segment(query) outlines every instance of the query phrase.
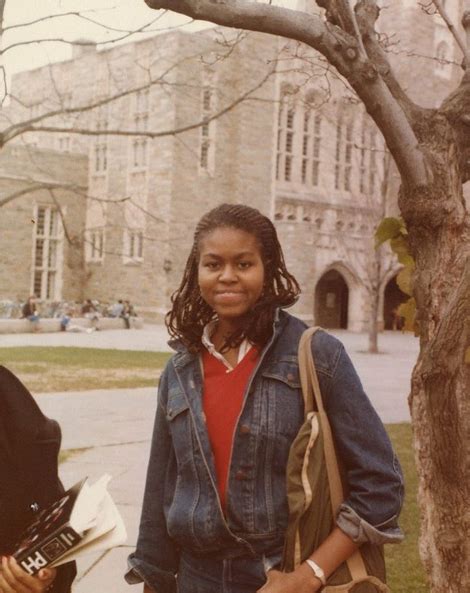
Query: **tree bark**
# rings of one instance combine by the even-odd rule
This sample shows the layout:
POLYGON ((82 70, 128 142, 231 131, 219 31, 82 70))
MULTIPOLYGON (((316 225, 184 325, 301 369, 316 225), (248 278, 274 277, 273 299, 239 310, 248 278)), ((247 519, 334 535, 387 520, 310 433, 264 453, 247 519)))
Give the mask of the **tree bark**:
POLYGON ((416 263, 414 285, 420 336, 420 352, 412 377, 410 403, 416 460, 419 477, 419 498, 422 520, 420 552, 431 586, 432 593, 463 593, 470 590, 470 515, 469 511, 470 489, 468 470, 469 451, 468 424, 470 413, 470 365, 465 363, 465 354, 470 344, 470 220, 464 206, 458 148, 453 141, 453 132, 450 125, 435 115, 420 130, 422 148, 432 155, 436 174, 433 186, 411 190, 401 187, 399 203, 409 234, 411 251, 416 263))
POLYGON ((373 266, 371 284, 369 292, 370 300, 370 313, 368 335, 368 352, 372 354, 379 354, 378 339, 379 328, 378 325, 378 321, 380 298, 380 291, 381 257, 381 249, 375 249, 373 266))

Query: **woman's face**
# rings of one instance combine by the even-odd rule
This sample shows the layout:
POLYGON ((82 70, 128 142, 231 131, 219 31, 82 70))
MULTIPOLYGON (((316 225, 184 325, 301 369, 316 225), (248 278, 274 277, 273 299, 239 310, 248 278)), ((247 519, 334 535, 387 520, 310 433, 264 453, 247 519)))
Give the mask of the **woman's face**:
POLYGON ((238 229, 227 227, 219 227, 210 232, 201 239, 199 247, 198 280, 201 296, 217 314, 220 321, 236 325, 236 321, 251 310, 262 294, 265 276, 264 267, 258 242, 255 236, 249 233, 238 229))

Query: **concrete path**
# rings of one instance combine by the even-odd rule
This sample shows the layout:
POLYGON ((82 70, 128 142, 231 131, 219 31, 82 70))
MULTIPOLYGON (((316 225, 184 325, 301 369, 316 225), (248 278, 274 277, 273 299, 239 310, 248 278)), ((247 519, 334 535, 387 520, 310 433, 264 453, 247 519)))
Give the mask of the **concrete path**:
MULTIPOLYGON (((74 593, 130 593, 141 591, 141 586, 129 587, 122 578, 126 568, 126 557, 135 545, 156 400, 156 388, 140 388, 117 390, 101 390, 36 395, 39 403, 46 414, 60 421, 63 434, 63 449, 80 449, 61 466, 61 476, 67 488, 86 475, 94 480, 106 472, 113 476, 110 491, 122 514, 128 530, 128 540, 126 545, 106 553, 90 555, 79 562, 79 572, 74 588, 74 593)), ((367 339, 366 335, 335 332, 345 345, 361 377, 365 388, 384 422, 399 422, 409 420, 407 400, 411 370, 417 356, 418 342, 412 336, 389 332, 382 334, 380 338, 383 353, 378 355, 366 355, 367 339)), ((141 350, 167 350, 165 329, 160 326, 148 326, 141 330, 119 330, 98 332, 94 334, 54 334, 0 335, 0 346, 38 345, 96 347, 141 350)))

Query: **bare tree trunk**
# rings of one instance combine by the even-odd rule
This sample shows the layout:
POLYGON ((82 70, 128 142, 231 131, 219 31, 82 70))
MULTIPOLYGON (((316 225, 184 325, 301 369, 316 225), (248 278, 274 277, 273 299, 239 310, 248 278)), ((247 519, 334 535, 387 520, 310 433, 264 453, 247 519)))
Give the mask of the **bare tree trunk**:
POLYGON ((380 302, 380 293, 382 269, 382 265, 383 251, 381 246, 373 250, 373 258, 371 270, 371 274, 369 291, 370 303, 370 312, 368 338, 368 352, 374 354, 379 353, 378 340, 378 335, 379 329, 378 322, 380 302))
POLYGON ((371 305, 369 325, 368 338, 368 352, 374 354, 379 353, 378 340, 378 330, 379 332, 378 324, 379 302, 379 292, 378 290, 371 293, 371 305))
POLYGON ((413 373, 410 402, 417 466, 420 479, 419 498, 422 519, 421 554, 432 588, 432 593, 462 593, 470 591, 470 514, 469 510, 470 482, 468 471, 469 450, 468 425, 470 410, 470 365, 464 363, 470 340, 470 220, 464 206, 458 159, 454 150, 449 147, 449 138, 442 140, 440 155, 436 148, 436 135, 429 131, 432 137, 436 159, 436 174, 434 186, 406 191, 402 188, 400 195, 400 206, 410 234, 410 245, 416 264, 414 284, 420 336, 420 354, 413 373))

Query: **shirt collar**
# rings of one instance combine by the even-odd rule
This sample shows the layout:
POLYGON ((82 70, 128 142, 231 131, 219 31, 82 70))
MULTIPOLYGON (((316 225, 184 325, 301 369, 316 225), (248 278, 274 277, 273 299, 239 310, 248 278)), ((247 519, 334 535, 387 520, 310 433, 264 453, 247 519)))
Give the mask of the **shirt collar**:
MULTIPOLYGON (((212 336, 218 321, 216 319, 210 321, 204 328, 201 340, 203 345, 209 352, 213 356, 225 365, 227 372, 231 372, 234 368, 221 353, 217 351, 212 341, 212 336)), ((247 353, 251 349, 252 345, 246 338, 240 343, 238 355, 237 364, 241 362, 247 353)))

